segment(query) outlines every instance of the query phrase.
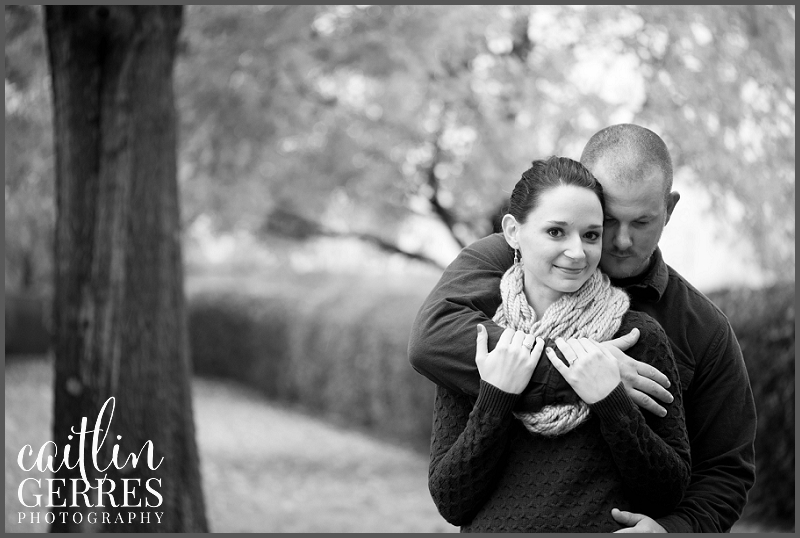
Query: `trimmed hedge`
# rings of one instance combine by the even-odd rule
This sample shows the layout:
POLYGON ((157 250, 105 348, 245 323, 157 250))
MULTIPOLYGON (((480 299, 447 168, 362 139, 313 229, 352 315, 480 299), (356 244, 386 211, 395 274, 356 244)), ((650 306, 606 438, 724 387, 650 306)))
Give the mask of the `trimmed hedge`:
POLYGON ((756 405, 758 421, 755 445, 757 480, 750 493, 745 516, 756 515, 760 519, 776 520, 794 525, 795 500, 795 286, 792 282, 758 290, 740 289, 719 291, 708 295, 728 317, 739 341, 748 371, 756 405))
POLYGON ((5 297, 4 310, 5 341, 4 346, 6 355, 19 354, 42 354, 48 352, 51 346, 51 337, 49 327, 50 308, 49 297, 34 292, 7 292, 5 297))
POLYGON ((250 295, 242 292, 205 290, 194 295, 189 300, 189 325, 194 368, 197 374, 235 379, 259 389, 269 398, 297 405, 312 413, 341 424, 361 428, 374 434, 425 451, 429 449, 433 403, 433 384, 411 369, 407 357, 407 347, 412 322, 433 282, 424 282, 412 289, 394 287, 387 283, 340 277, 324 277, 302 288, 291 282, 250 295))

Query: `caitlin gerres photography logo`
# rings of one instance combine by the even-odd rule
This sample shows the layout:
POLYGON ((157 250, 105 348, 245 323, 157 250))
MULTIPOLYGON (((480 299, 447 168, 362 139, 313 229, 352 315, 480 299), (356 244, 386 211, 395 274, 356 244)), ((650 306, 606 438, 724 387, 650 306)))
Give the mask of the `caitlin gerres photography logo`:
MULTIPOLYGON (((33 475, 23 479, 18 486, 18 499, 22 509, 18 513, 18 523, 44 523, 66 522, 68 517, 74 524, 121 524, 161 522, 164 512, 157 511, 163 500, 160 493, 161 479, 152 477, 145 480, 138 478, 108 478, 108 472, 113 468, 127 475, 141 465, 146 465, 153 472, 163 463, 163 456, 156 463, 153 442, 147 439, 138 453, 129 453, 123 460, 117 442, 112 445, 110 461, 101 461, 101 453, 111 427, 116 399, 110 396, 105 402, 99 412, 93 429, 87 429, 88 417, 82 417, 79 429, 72 428, 68 440, 77 439, 78 449, 74 451, 69 443, 60 448, 55 441, 46 441, 36 453, 31 445, 22 446, 16 461, 22 470, 33 475), (61 479, 53 477, 63 467, 79 470, 80 478, 61 479), (99 477, 92 480, 88 477, 87 464, 92 464, 94 470, 99 477), (91 433, 91 462, 86 462, 87 446, 91 433), (107 412, 107 422, 102 426, 107 412)), ((116 435, 116 440, 121 441, 122 435, 116 435)))

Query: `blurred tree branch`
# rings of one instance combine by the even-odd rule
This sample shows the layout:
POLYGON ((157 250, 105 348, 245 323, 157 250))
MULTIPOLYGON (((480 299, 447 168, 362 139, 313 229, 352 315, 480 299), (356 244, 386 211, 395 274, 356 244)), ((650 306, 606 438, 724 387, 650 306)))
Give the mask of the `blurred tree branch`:
POLYGON ((318 222, 306 218, 294 211, 278 205, 270 214, 266 220, 262 231, 284 237, 299 240, 306 240, 316 236, 344 238, 354 238, 376 246, 379 250, 391 254, 398 254, 410 259, 431 265, 438 269, 445 269, 442 264, 424 254, 403 249, 397 245, 373 234, 363 232, 335 230, 318 222))

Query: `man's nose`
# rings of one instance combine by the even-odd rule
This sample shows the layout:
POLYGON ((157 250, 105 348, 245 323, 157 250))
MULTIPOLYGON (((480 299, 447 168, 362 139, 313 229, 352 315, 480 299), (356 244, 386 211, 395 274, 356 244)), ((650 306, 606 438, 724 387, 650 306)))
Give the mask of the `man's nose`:
POLYGON ((628 226, 620 225, 617 229, 614 235, 613 245, 619 250, 625 250, 631 247, 633 243, 630 235, 628 226))

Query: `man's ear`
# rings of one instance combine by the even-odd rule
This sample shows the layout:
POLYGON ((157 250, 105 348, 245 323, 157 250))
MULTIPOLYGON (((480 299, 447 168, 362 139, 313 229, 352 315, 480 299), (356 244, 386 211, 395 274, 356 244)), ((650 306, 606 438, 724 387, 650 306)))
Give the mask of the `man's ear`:
POLYGON ((510 214, 505 214, 502 219, 501 224, 504 236, 507 242, 511 248, 515 249, 519 248, 518 236, 519 230, 519 224, 515 218, 510 214))
POLYGON ((666 213, 666 217, 665 226, 669 221, 672 213, 674 209, 680 198, 680 194, 676 191, 672 191, 667 197, 666 204, 667 202, 666 213))

